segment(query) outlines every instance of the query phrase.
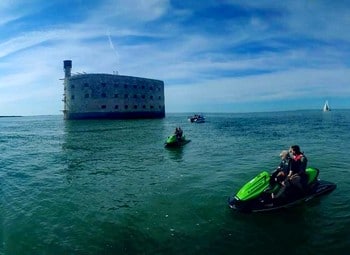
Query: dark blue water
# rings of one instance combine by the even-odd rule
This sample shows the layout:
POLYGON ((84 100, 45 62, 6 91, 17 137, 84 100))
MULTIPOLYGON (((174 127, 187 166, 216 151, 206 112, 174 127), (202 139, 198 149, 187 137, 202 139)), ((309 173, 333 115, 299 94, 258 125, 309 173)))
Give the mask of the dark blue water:
POLYGON ((206 114, 207 123, 193 124, 187 121, 187 114, 168 114, 164 120, 143 120, 65 121, 59 116, 0 118, 1 182, 0 235, 0 254, 283 254, 348 254, 350 246, 350 211, 349 144, 350 110, 329 112, 309 111, 233 114, 206 114), (242 214, 228 209, 227 198, 232 195, 247 181, 263 170, 272 171, 279 163, 279 152, 294 144, 299 144, 309 159, 309 165, 321 169, 320 178, 337 183, 337 189, 328 195, 297 207, 272 213, 242 214), (192 141, 180 149, 166 149, 163 144, 167 136, 173 132, 176 126, 181 126, 186 137, 192 141))

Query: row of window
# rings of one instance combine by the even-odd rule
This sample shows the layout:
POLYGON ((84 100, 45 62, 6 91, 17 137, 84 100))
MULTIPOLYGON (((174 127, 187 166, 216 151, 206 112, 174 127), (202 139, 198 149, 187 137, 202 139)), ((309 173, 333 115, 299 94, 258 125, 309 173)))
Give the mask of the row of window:
MULTIPOLYGON (((101 109, 107 109, 107 105, 101 105, 101 109)), ((129 105, 124 105, 124 109, 126 110, 129 109, 129 105)), ((119 106, 120 105, 115 105, 114 108, 114 109, 118 110, 116 109, 120 109, 119 106)), ((138 109, 138 107, 139 106, 135 105, 134 104, 133 109, 137 110, 135 109, 138 109)), ((147 107, 148 106, 144 105, 143 104, 142 109, 147 109, 147 107)), ((150 109, 154 109, 155 107, 152 105, 149 106, 150 109)), ((161 109, 162 109, 162 106, 159 105, 158 108, 161 109)))
MULTIPOLYGON (((146 99, 146 96, 144 95, 139 96, 137 95, 133 95, 134 100, 135 99, 139 98, 146 99)), ((106 93, 102 93, 101 96, 102 98, 106 98, 107 96, 107 94, 106 93)), ((119 98, 119 94, 114 94, 114 98, 119 98)), ((87 98, 91 97, 89 96, 91 95, 87 93, 84 97, 87 98)), ((124 94, 124 98, 129 98, 129 95, 128 94, 124 94)), ((148 98, 153 99, 154 99, 154 96, 152 95, 148 98)), ((158 96, 158 99, 161 100, 161 96, 158 96)))
MULTIPOLYGON (((133 95, 134 100, 135 99, 139 98, 146 99, 146 96, 145 95, 141 95, 141 97, 137 96, 138 95, 133 95)), ((102 93, 101 96, 101 98, 105 98, 108 96, 104 93, 102 93)), ((84 98, 90 98, 90 94, 86 94, 85 93, 84 98)), ((114 98, 118 98, 119 96, 119 94, 114 94, 114 98)), ((129 96, 130 95, 126 94, 124 96, 125 99, 129 98, 129 96)), ((154 99, 154 96, 152 95, 148 98, 152 100, 154 99)), ((71 98, 73 100, 75 99, 75 95, 72 95, 71 98)), ((161 96, 158 96, 158 99, 161 100, 161 96)))
MULTIPOLYGON (((133 88, 133 89, 137 89, 139 88, 143 90, 147 88, 146 87, 145 85, 133 85, 125 84, 123 85, 124 89, 133 88)), ((149 87, 147 86, 149 90, 156 90, 161 91, 161 88, 159 87, 149 86, 149 87)), ((84 88, 88 88, 89 86, 89 84, 88 83, 84 83, 84 88)), ((101 83, 102 88, 103 87, 105 87, 108 85, 105 83, 101 83)), ((114 88, 119 88, 119 84, 114 84, 114 88)), ((75 88, 75 84, 72 84, 71 87, 71 89, 73 89, 75 88)))

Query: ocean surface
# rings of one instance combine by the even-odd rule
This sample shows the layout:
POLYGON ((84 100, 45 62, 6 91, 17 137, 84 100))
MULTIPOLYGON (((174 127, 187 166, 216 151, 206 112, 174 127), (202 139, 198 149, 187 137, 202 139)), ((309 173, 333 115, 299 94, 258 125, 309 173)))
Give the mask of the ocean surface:
POLYGON ((64 121, 62 116, 47 116, 0 118, 0 146, 1 150, 0 173, 1 188, 0 221, 0 254, 188 254, 338 254, 350 254, 350 110, 335 110, 327 113, 320 111, 300 111, 260 113, 205 114, 206 123, 194 124, 187 120, 188 114, 167 114, 166 118, 155 120, 102 120, 64 121), (309 159, 309 165, 320 169, 320 178, 337 183, 337 189, 330 194, 295 207, 274 212, 244 214, 231 210, 227 204, 228 197, 234 195, 241 186, 263 170, 272 171, 279 163, 279 152, 297 143, 309 159), (176 126, 181 126, 186 137, 192 141, 179 149, 167 149, 163 147, 167 136, 173 133, 176 126))

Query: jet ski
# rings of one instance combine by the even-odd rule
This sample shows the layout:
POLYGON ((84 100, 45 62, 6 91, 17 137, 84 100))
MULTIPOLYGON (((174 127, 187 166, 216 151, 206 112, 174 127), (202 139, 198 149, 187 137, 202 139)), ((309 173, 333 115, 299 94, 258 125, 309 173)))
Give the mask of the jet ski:
POLYGON ((168 137, 165 143, 165 147, 180 147, 190 142, 191 140, 186 139, 186 138, 183 134, 179 140, 175 134, 173 134, 168 137))
POLYGON ((302 191, 296 187, 289 187, 283 195, 273 199, 272 193, 276 194, 281 187, 280 183, 270 180, 271 176, 267 171, 263 171, 247 183, 232 197, 227 200, 230 208, 243 212, 258 212, 269 211, 283 208, 287 208, 300 203, 309 201, 314 198, 331 192, 336 188, 336 184, 331 182, 318 179, 319 169, 310 167, 306 169, 307 183, 302 191))

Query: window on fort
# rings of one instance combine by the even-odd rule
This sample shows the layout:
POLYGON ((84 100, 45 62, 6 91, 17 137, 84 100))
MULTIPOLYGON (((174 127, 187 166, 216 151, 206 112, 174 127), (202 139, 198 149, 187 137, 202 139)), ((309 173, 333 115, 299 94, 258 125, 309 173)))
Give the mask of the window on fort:
POLYGON ((159 105, 159 109, 162 109, 162 106, 159 105))
POLYGON ((132 108, 137 109, 137 105, 133 105, 135 106, 132 108))
POLYGON ((142 99, 145 99, 145 95, 142 95, 142 99))
POLYGON ((144 89, 145 89, 145 86, 143 84, 141 88, 144 89))
POLYGON ((89 84, 88 83, 84 83, 84 87, 89 87, 89 84))
POLYGON ((119 87, 119 84, 115 83, 114 82, 114 87, 117 88, 119 87))
POLYGON ((150 99, 153 99, 153 96, 151 94, 150 99))
POLYGON ((128 109, 128 105, 125 105, 124 108, 127 109, 128 109))
POLYGON ((106 87, 106 83, 101 83, 102 87, 106 87))
POLYGON ((133 98, 137 98, 137 95, 134 95, 133 98))
POLYGON ((144 106, 141 108, 146 109, 146 105, 142 105, 144 106))
POLYGON ((101 97, 106 98, 106 93, 102 93, 101 96, 101 97))
POLYGON ((127 83, 126 85, 125 83, 124 88, 127 89, 128 87, 127 83))
POLYGON ((115 104, 114 109, 118 109, 119 107, 120 106, 116 105, 115 104))
POLYGON ((74 94, 73 96, 72 94, 71 99, 74 100, 75 98, 74 94))
POLYGON ((133 88, 136 89, 137 89, 137 85, 133 85, 133 88))
POLYGON ((159 96, 158 98, 160 101, 161 97, 161 96, 159 96))
POLYGON ((118 98, 118 94, 114 94, 114 98, 118 98))
POLYGON ((74 89, 75 87, 74 83, 72 86, 71 84, 71 89, 74 89))
POLYGON ((152 105, 149 107, 152 109, 154 109, 154 106, 152 105))
POLYGON ((124 98, 128 98, 128 94, 126 94, 125 93, 124 98))
POLYGON ((149 89, 152 90, 153 90, 153 89, 152 85, 149 89))
POLYGON ((89 98, 89 94, 85 94, 85 98, 89 98))
POLYGON ((101 105, 101 109, 106 109, 106 105, 101 105))

